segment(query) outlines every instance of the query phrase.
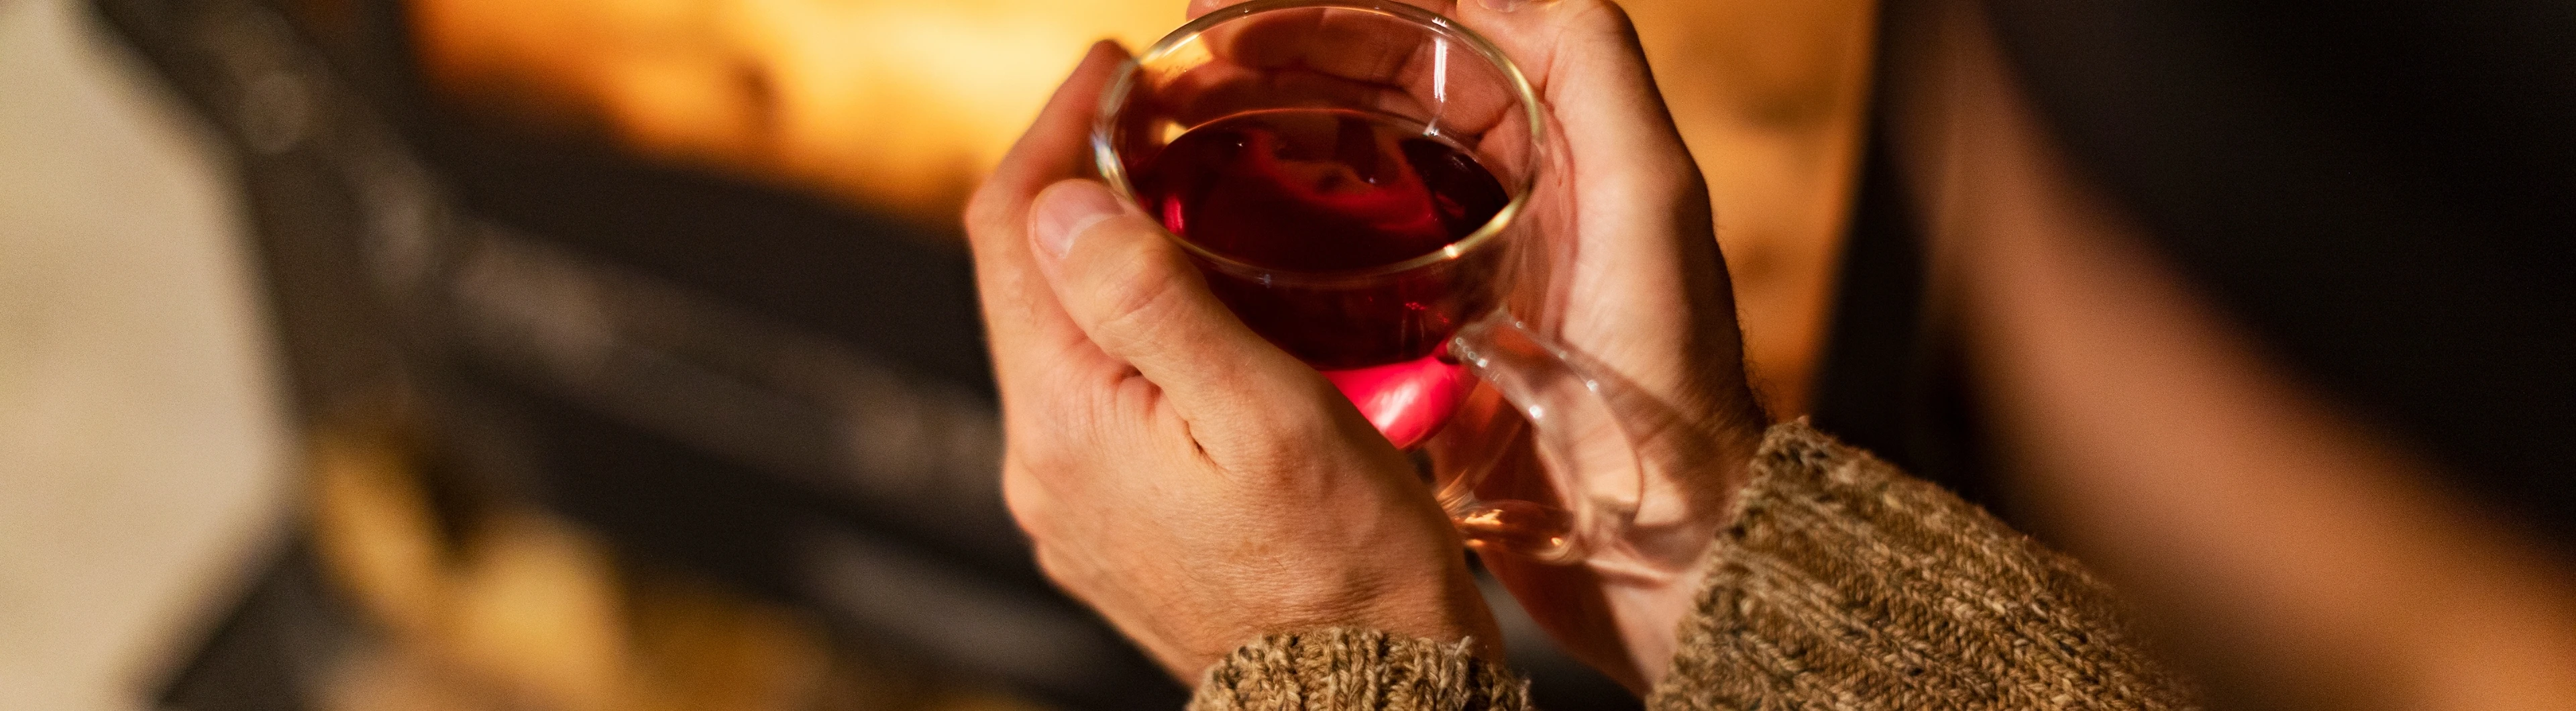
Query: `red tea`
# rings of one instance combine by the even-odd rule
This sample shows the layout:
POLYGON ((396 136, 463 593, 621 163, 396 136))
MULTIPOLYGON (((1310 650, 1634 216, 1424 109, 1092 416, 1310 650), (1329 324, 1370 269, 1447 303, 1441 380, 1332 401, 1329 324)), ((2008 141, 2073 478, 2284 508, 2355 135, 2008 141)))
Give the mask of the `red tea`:
POLYGON ((1128 169, 1139 202, 1175 235, 1243 267, 1201 264, 1212 291, 1256 332, 1329 375, 1398 446, 1411 446, 1445 422, 1466 382, 1454 366, 1437 361, 1438 351, 1461 326, 1494 307, 1501 249, 1483 249, 1388 274, 1377 271, 1440 251, 1482 228, 1511 198, 1501 183, 1468 152, 1415 124, 1388 116, 1339 109, 1283 109, 1242 113, 1200 125, 1128 169))
POLYGON ((1499 181, 1464 150, 1398 118, 1349 110, 1285 109, 1236 114, 1189 130, 1130 172, 1138 200, 1174 234, 1213 253, 1254 268, 1247 274, 1212 267, 1206 270, 1212 287, 1254 330, 1318 368, 1337 369, 1383 365, 1430 356, 1460 325, 1492 306, 1491 279, 1499 261, 1486 253, 1366 280, 1314 277, 1385 267, 1436 252, 1480 229, 1511 199, 1499 181))

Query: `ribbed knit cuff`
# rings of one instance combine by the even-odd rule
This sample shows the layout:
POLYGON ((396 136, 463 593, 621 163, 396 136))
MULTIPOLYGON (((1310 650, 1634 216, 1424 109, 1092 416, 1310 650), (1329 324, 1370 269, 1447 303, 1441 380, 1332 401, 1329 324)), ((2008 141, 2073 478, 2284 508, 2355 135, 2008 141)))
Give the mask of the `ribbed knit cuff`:
POLYGON ((1681 629, 1680 652, 1648 705, 1655 709, 1835 708, 1840 709, 2180 709, 2193 707, 2189 693, 2142 651, 2122 623, 2122 610, 2108 590, 2073 562, 2002 524, 1981 509, 1798 421, 1772 427, 1752 464, 1753 477, 1738 502, 1737 519, 1712 546, 1709 582, 1681 629))
POLYGON ((1527 711, 1526 684, 1516 675, 1471 653, 1467 642, 1448 644, 1368 630, 1334 628, 1296 633, 1268 635, 1235 651, 1207 673, 1188 709, 1196 711, 1527 711))

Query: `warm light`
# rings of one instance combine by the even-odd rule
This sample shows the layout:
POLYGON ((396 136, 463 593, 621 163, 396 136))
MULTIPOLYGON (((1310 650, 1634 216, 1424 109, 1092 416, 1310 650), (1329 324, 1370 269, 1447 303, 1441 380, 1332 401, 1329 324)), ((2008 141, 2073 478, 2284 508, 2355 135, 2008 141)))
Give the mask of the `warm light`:
POLYGON ((533 4, 504 0, 422 0, 414 9, 426 66, 441 89, 450 96, 572 126, 606 124, 629 146, 669 159, 781 178, 898 211, 946 219, 984 169, 997 162, 1090 42, 1108 37, 1138 48, 1182 21, 1178 3, 1125 0, 950 0, 928 3, 875 0, 564 0, 533 4))
MULTIPOLYGON (((973 183, 1002 156, 1091 40, 1108 37, 1138 51, 1184 20, 1178 0, 411 0, 422 58, 434 82, 451 97, 562 127, 606 126, 627 147, 665 160, 707 166, 824 192, 861 205, 949 225, 973 183)), ((1774 414, 1798 414, 1822 317, 1856 151, 1872 9, 1868 0, 1630 0, 1624 4, 1635 19, 1671 106, 1711 185, 1744 325, 1748 354, 1774 414)))

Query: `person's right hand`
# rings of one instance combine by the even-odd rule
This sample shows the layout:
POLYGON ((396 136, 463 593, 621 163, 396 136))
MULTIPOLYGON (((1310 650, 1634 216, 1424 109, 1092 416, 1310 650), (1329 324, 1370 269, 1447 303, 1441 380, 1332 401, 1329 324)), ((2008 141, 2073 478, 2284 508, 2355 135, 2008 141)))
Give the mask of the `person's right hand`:
POLYGON ((1106 42, 1094 48, 975 196, 966 218, 1003 412, 1006 450, 1001 474, 1006 501, 1049 579, 1099 612, 1184 682, 1193 682, 1229 652, 1266 634, 1351 626, 1458 644, 1499 659, 1499 636, 1468 571, 1463 543, 1407 460, 1318 373, 1255 334, 1210 293, 1199 273, 1153 220, 1125 205, 1099 181, 1083 178, 1098 95, 1125 54, 1106 42))
MULTIPOLYGON (((1625 422, 1647 468, 1647 489, 1629 542, 1648 559, 1601 566, 1555 566, 1488 551, 1485 562, 1541 624, 1576 656, 1640 692, 1659 679, 1674 651, 1677 628, 1704 577, 1700 559, 1726 518, 1767 422, 1745 380, 1731 287, 1717 247, 1707 188, 1662 101, 1626 13, 1608 0, 1407 0, 1453 18, 1495 42, 1519 65, 1550 108, 1554 141, 1547 170, 1532 196, 1536 234, 1559 243, 1557 254, 1572 256, 1557 268, 1556 338, 1624 381, 1622 408, 1647 417, 1625 422)), ((1232 0, 1196 0, 1193 17, 1232 4, 1232 0)), ((1511 476, 1498 476, 1494 487, 1511 487, 1511 476)), ((1525 452, 1516 466, 1535 466, 1525 452)))

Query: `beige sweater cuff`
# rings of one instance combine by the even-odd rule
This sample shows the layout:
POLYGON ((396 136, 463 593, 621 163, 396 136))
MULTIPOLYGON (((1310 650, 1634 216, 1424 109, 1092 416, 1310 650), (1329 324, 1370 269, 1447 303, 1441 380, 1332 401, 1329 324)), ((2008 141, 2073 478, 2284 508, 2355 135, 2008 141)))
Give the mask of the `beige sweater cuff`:
POLYGON ((2124 611, 2107 588, 2074 561, 2005 526, 1982 509, 1808 426, 1803 420, 1773 426, 1752 464, 1754 477, 1739 499, 1737 520, 1713 544, 1709 576, 1692 616, 1682 624, 1678 654, 1647 706, 1654 709, 1767 709, 1776 708, 2017 710, 2022 709, 2182 709, 2194 706, 2185 688, 2150 659, 2124 624, 2124 611))
POLYGON ((1335 628, 1288 634, 1271 634, 1237 650, 1209 671, 1188 708, 1194 711, 1521 711, 1527 708, 1526 683, 1507 669, 1489 663, 1470 652, 1467 643, 1447 644, 1375 631, 1335 628))
MULTIPOLYGON (((1680 631, 1680 652, 1647 705, 1654 709, 2132 709, 2156 711, 2194 707, 2188 690, 2150 659, 2122 623, 2123 611, 2107 589, 2071 560, 2048 550, 1959 498, 1800 423, 1773 426, 1752 464, 1753 478, 1739 499, 1736 523, 1721 533, 1710 554, 1710 576, 1680 631)), ((1197 710, 1364 711, 1526 710, 1525 682, 1456 646, 1372 631, 1330 629, 1266 637, 1237 651, 1209 672, 1190 708, 1197 710)))

